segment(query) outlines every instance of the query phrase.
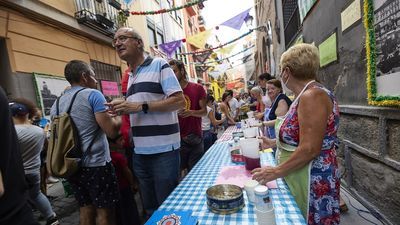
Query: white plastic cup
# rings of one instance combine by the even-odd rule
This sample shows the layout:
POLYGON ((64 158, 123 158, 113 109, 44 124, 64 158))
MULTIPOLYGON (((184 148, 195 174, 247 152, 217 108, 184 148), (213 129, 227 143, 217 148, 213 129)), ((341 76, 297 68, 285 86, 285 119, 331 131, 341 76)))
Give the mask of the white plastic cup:
POLYGON ((254 188, 258 186, 259 184, 259 182, 255 180, 247 180, 249 181, 245 182, 244 187, 245 190, 250 204, 254 204, 255 200, 254 192, 254 188))
POLYGON ((253 210, 255 210, 257 219, 258 225, 276 225, 276 220, 274 210, 274 208, 271 209, 267 211, 262 211, 256 208, 253 210))
POLYGON ((256 208, 261 211, 268 211, 272 209, 273 207, 272 200, 270 195, 270 191, 267 187, 263 185, 259 185, 254 189, 255 203, 256 208))
POLYGON ((254 111, 251 111, 247 112, 248 119, 249 118, 254 118, 254 111))

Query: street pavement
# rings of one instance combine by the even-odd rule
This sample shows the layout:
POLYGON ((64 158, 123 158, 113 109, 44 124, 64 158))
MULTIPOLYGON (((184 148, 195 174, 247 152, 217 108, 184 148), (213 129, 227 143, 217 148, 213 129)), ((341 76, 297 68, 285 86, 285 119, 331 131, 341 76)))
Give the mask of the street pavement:
MULTIPOLYGON (((79 209, 78 205, 73 196, 65 197, 64 191, 61 182, 49 185, 48 191, 48 195, 55 197, 51 201, 52 206, 56 213, 59 218, 61 225, 79 225, 79 209)), ((371 215, 367 213, 361 212, 357 212, 357 209, 368 211, 362 204, 355 199, 345 190, 341 188, 341 194, 348 207, 349 210, 341 215, 341 225, 349 225, 382 224, 381 222, 371 215), (367 219, 374 223, 369 222, 358 215, 360 214, 367 219)), ((142 209, 141 204, 138 204, 139 212, 141 215, 142 209)), ((39 218, 39 214, 36 210, 34 214, 36 218, 39 218)), ((41 225, 45 225, 45 220, 39 220, 41 225)), ((137 202, 140 202, 137 197, 137 202)))

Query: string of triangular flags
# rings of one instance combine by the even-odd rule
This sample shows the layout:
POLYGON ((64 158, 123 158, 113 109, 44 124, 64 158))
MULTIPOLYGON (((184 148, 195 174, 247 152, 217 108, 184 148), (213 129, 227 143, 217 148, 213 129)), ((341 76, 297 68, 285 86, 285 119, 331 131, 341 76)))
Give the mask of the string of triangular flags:
POLYGON ((241 51, 229 56, 222 59, 217 60, 213 61, 207 61, 203 63, 191 63, 194 64, 196 66, 201 66, 214 63, 218 63, 233 57, 245 52, 250 49, 255 47, 255 45, 253 45, 249 47, 244 49, 241 51))
MULTIPOLYGON (((181 46, 182 42, 187 42, 196 47, 202 49, 204 48, 208 39, 212 33, 212 29, 207 30, 188 37, 185 39, 177 40, 162 44, 158 45, 168 56, 170 58, 177 48, 181 46)), ((230 27, 234 29, 240 30, 244 22, 246 17, 249 16, 249 12, 251 7, 235 16, 222 23, 221 25, 230 27)), ((221 48, 234 42, 248 35, 258 28, 254 28, 245 33, 238 37, 228 42, 219 45, 215 47, 208 48, 200 51, 181 53, 178 55, 202 54, 205 52, 212 51, 221 48)), ((215 29, 219 30, 219 26, 216 26, 215 29)))
MULTIPOLYGON (((179 53, 178 55, 196 55, 201 54, 222 48, 247 36, 257 29, 258 28, 253 28, 255 29, 251 29, 247 32, 238 37, 227 42, 219 45, 215 47, 213 47, 198 51, 190 52, 179 53)), ((178 40, 158 45, 168 56, 169 57, 171 57, 176 50, 176 49, 180 47, 183 42, 187 41, 187 39, 180 39, 182 40, 178 40)))

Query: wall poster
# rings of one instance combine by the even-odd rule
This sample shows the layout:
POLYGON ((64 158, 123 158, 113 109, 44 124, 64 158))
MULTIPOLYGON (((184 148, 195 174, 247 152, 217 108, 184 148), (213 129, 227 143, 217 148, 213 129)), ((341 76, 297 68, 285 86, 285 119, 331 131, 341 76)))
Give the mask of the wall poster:
POLYGON ((102 80, 100 81, 101 85, 101 88, 104 95, 109 96, 120 96, 117 82, 111 81, 102 80))
POLYGON ((327 65, 333 62, 337 61, 337 47, 336 32, 335 32, 331 35, 318 46, 320 57, 320 67, 326 66, 327 65))
POLYGON ((341 26, 342 32, 344 31, 360 19, 361 19, 361 7, 360 0, 354 0, 346 9, 341 12, 341 26))
POLYGON ((52 76, 34 73, 34 81, 35 79, 37 97, 44 116, 49 120, 50 110, 57 97, 59 97, 70 84, 66 79, 62 77, 52 76))
POLYGON ((400 0, 364 0, 364 25, 366 29, 366 43, 367 65, 367 77, 368 99, 368 103, 372 105, 387 106, 400 106, 400 0))

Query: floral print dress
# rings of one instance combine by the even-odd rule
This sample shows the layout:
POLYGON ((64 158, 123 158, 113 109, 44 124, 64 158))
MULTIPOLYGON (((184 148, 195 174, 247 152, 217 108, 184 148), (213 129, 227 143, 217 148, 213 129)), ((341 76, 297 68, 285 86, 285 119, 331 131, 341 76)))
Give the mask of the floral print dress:
MULTIPOLYGON (((326 225, 335 224, 339 224, 340 218, 339 202, 340 180, 338 169, 338 165, 336 157, 337 133, 339 122, 339 111, 338 104, 331 91, 330 91, 318 83, 314 82, 309 85, 305 89, 315 88, 319 88, 325 91, 329 96, 333 103, 333 111, 329 117, 327 125, 320 155, 310 163, 309 187, 308 208, 307 217, 308 224, 322 224, 326 225)), ((290 108, 279 129, 279 141, 289 146, 297 147, 300 141, 299 132, 299 124, 297 110, 299 102, 295 101, 290 108)))

